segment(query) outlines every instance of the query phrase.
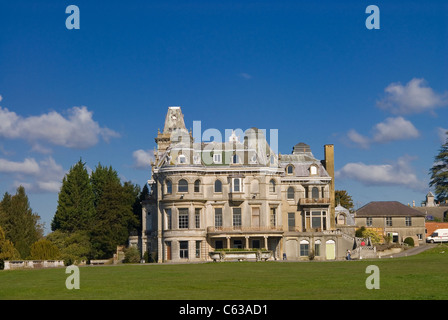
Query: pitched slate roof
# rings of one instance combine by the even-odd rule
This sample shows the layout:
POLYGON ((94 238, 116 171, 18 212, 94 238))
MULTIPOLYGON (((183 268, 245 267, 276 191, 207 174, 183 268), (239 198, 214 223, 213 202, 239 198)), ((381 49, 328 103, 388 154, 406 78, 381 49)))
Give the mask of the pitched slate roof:
POLYGON ((424 218, 425 214, 403 204, 397 201, 373 201, 362 207, 356 211, 356 217, 377 217, 390 216, 388 217, 397 216, 420 216, 424 218))

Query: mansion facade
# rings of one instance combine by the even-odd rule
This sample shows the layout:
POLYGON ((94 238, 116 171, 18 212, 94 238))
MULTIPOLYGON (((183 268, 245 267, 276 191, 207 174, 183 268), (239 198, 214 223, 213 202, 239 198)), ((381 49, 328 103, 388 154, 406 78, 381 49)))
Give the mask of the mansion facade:
POLYGON ((168 107, 163 131, 158 133, 156 138, 157 148, 154 152, 154 160, 151 164, 152 176, 148 183, 151 189, 149 197, 142 202, 142 234, 140 242, 142 253, 149 252, 157 262, 212 261, 211 252, 235 249, 253 251, 266 250, 271 253, 270 259, 308 260, 311 255, 317 260, 344 259, 347 249, 352 249, 353 239, 346 224, 348 217, 336 216, 334 192, 334 154, 333 145, 324 145, 325 159, 321 161, 314 157, 309 146, 304 143, 295 145, 291 154, 276 154, 268 143, 262 130, 255 128, 247 129, 242 138, 232 134, 227 141, 214 141, 208 142, 194 141, 192 133, 186 129, 181 107, 168 107))

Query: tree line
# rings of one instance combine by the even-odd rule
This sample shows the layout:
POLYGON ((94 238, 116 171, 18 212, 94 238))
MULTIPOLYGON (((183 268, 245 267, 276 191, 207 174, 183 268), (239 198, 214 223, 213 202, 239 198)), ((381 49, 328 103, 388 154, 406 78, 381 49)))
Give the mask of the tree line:
POLYGON ((128 182, 122 182, 116 170, 111 167, 104 166, 99 163, 93 171, 89 174, 85 163, 80 159, 69 171, 64 177, 58 197, 57 209, 51 222, 51 233, 43 237, 43 227, 37 214, 32 211, 23 186, 19 187, 15 196, 5 193, 0 205, 0 260, 35 259, 63 259, 67 265, 84 260, 111 258, 116 251, 117 245, 126 245, 130 234, 138 235, 141 228, 141 202, 149 192, 146 184, 141 190, 139 185, 128 182))

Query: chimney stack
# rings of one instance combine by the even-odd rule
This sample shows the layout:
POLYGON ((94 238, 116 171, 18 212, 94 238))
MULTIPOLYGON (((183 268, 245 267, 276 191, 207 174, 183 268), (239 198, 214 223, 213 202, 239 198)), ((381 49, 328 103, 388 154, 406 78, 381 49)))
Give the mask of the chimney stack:
POLYGON ((330 224, 331 228, 335 228, 335 183, 334 178, 335 180, 334 169, 334 145, 332 144, 328 144, 324 146, 324 151, 325 161, 324 159, 325 167, 326 171, 327 171, 331 178, 330 189, 330 224))

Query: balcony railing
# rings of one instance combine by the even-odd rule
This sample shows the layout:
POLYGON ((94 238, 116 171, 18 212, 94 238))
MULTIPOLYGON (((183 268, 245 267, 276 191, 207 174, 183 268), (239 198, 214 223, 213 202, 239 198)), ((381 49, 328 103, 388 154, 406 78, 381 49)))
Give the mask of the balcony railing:
POLYGON ((279 232, 283 231, 283 227, 282 226, 268 227, 261 227, 263 226, 257 227, 238 226, 226 227, 221 227, 209 226, 211 227, 207 227, 207 233, 239 233, 262 232, 266 233, 267 232, 279 232))
POLYGON ((299 204, 302 205, 330 205, 330 198, 302 198, 299 200, 299 204))

